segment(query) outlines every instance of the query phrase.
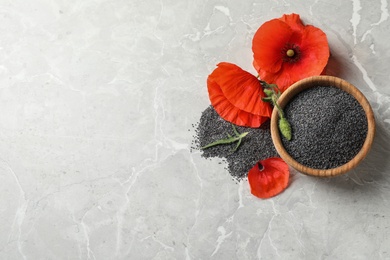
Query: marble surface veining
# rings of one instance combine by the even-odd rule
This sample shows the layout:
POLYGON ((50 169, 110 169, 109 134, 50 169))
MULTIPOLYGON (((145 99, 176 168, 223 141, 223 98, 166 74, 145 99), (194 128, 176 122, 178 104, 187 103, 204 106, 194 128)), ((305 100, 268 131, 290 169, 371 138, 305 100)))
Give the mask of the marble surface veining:
POLYGON ((279 0, 131 0, 0 0, 0 259, 286 259, 390 259, 390 72, 390 35, 389 2, 385 0, 311 0, 301 1, 279 0), (234 182, 219 159, 205 160, 198 151, 190 151, 196 124, 202 111, 210 105, 205 80, 219 61, 230 61, 255 74, 252 64, 251 40, 258 27, 267 20, 292 12, 300 14, 303 21, 321 28, 327 34, 332 54, 327 73, 349 80, 364 93, 372 105, 377 121, 377 134, 371 152, 356 169, 338 178, 324 179, 309 177, 293 171, 290 187, 278 196, 265 201, 251 196, 247 181, 234 182))

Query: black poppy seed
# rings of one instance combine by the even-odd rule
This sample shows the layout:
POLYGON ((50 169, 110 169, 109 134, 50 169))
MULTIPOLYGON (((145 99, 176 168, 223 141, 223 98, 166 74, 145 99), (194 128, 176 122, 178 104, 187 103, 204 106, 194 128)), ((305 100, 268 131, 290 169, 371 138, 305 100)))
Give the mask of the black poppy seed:
POLYGON ((282 138, 283 145, 288 153, 296 160, 302 164, 312 168, 321 169, 328 169, 340 166, 351 160, 359 151, 363 145, 367 134, 367 120, 363 108, 353 96, 338 88, 330 86, 325 87, 320 86, 308 89, 300 93, 285 106, 284 110, 285 114, 292 127, 292 140, 288 141, 282 138))
MULTIPOLYGON (((248 172, 259 160, 263 160, 270 157, 276 157, 278 155, 273 145, 270 133, 269 122, 267 122, 259 128, 251 128, 236 126, 236 128, 239 133, 248 132, 250 133, 243 139, 239 148, 234 152, 232 152, 237 143, 223 145, 219 145, 203 150, 202 156, 206 158, 217 157, 225 159, 227 164, 227 169, 233 178, 239 181, 243 178, 245 178, 248 172)), ((196 137, 198 146, 198 149, 214 141, 227 137, 227 134, 233 135, 232 123, 226 121, 219 116, 212 106, 210 106, 203 111, 196 131, 197 135, 196 137)))

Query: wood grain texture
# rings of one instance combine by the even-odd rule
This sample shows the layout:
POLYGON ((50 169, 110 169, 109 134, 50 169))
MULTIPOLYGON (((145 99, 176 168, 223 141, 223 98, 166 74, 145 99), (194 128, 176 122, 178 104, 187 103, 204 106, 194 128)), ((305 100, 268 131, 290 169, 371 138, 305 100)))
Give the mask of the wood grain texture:
POLYGON ((295 95, 306 89, 317 86, 333 86, 341 89, 354 96, 363 108, 367 117, 368 129, 366 138, 361 150, 359 152, 352 160, 347 163, 336 168, 328 169, 314 169, 301 164, 291 157, 284 148, 278 128, 278 124, 279 116, 276 109, 274 109, 271 118, 271 134, 274 145, 281 158, 288 164, 300 172, 308 175, 324 177, 328 177, 337 176, 345 173, 356 167, 366 156, 370 149, 374 139, 375 133, 375 120, 373 111, 366 97, 353 85, 343 79, 331 76, 314 76, 302 80, 294 84, 285 91, 278 100, 279 107, 284 108, 295 95))

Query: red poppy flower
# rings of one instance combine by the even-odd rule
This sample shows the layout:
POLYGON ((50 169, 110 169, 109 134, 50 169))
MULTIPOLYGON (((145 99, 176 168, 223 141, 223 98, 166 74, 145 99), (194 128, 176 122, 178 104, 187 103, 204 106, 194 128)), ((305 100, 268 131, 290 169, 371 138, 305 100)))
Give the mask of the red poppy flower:
POLYGON ((258 162, 248 173, 248 179, 251 190, 251 193, 255 196, 263 199, 272 197, 282 192, 287 187, 289 179, 289 169, 287 164, 280 158, 269 158, 258 162))
POLYGON ((253 39, 252 49, 254 54, 254 68, 258 71, 260 78, 268 83, 276 84, 283 91, 297 81, 310 76, 320 75, 323 71, 328 61, 329 55, 329 48, 326 35, 322 30, 311 25, 303 25, 298 14, 291 14, 289 15, 284 15, 280 18, 271 20, 263 24, 256 32, 253 39))
POLYGON ((262 101, 262 97, 265 97, 262 86, 257 78, 251 74, 243 70, 239 67, 230 63, 223 62, 216 65, 218 66, 208 77, 207 82, 210 101, 217 113, 224 119, 236 125, 251 127, 258 127, 268 119, 271 115, 272 109, 269 103, 262 101))

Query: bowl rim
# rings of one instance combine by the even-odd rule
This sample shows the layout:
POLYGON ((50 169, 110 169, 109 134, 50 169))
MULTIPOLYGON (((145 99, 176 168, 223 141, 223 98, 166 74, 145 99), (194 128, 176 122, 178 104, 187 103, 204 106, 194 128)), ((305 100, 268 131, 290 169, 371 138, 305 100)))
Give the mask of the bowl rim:
POLYGON ((313 76, 301 80, 295 83, 282 93, 277 102, 279 106, 283 109, 295 95, 306 89, 317 86, 333 86, 343 90, 355 97, 355 98, 363 108, 366 115, 368 126, 367 135, 362 147, 356 156, 346 163, 335 168, 327 169, 318 169, 309 167, 302 164, 297 161, 287 152, 283 146, 278 126, 279 115, 277 109, 274 109, 271 116, 271 137, 274 145, 279 155, 285 162, 298 171, 307 175, 326 177, 331 177, 343 174, 353 169, 365 158, 371 147, 374 139, 376 127, 375 124, 375 119, 373 111, 367 99, 360 90, 350 83, 340 78, 332 76, 313 76))

